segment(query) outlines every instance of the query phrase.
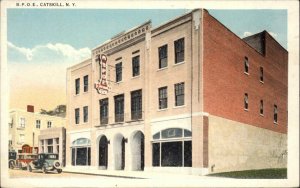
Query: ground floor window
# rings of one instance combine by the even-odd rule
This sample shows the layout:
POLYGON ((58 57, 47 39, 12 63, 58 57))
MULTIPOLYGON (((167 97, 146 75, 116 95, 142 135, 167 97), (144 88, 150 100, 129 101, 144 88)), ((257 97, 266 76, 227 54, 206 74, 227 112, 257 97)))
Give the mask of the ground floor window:
POLYGON ((71 154, 72 152, 72 165, 75 166, 79 165, 84 166, 90 166, 91 164, 91 155, 90 140, 85 138, 81 138, 76 140, 72 143, 71 154))
POLYGON ((72 165, 75 166, 79 165, 90 166, 91 152, 90 147, 85 147, 87 148, 72 148, 72 165))
POLYGON ((175 141, 173 142, 166 142, 154 143, 152 144, 153 160, 153 166, 159 166, 166 167, 171 166, 180 167, 184 166, 185 167, 191 167, 192 165, 192 141, 175 141))
POLYGON ((171 167, 192 167, 192 143, 191 138, 192 134, 190 130, 185 129, 175 128, 170 128, 161 131, 153 135, 152 152, 152 166, 171 167))

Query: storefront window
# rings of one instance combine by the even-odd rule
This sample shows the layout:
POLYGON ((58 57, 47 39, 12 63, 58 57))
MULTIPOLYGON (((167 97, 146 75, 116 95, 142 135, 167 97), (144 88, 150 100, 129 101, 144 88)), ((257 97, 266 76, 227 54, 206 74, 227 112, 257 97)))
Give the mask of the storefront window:
POLYGON ((152 153, 152 166, 157 167, 159 166, 164 167, 192 167, 192 143, 191 138, 192 132, 186 129, 176 128, 169 128, 157 133, 153 134, 152 153), (160 136, 161 133, 161 138, 160 136))
POLYGON ((85 138, 84 138, 80 138, 72 142, 72 149, 71 147, 72 153, 72 165, 75 166, 84 166, 88 165, 89 166, 91 162, 90 160, 91 160, 90 142, 90 140, 85 138))

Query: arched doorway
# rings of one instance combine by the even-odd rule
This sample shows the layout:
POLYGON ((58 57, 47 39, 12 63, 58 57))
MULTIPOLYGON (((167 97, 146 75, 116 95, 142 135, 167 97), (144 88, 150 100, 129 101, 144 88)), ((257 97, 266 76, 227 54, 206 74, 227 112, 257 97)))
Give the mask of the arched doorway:
POLYGON ((108 141, 106 137, 107 136, 102 136, 99 142, 99 165, 101 169, 107 169, 108 161, 108 141))
POLYGON ((117 134, 114 139, 114 156, 115 170, 124 170, 125 168, 125 144, 127 141, 122 134, 117 134))
POLYGON ((138 131, 133 134, 131 146, 132 156, 132 170, 144 170, 144 134, 140 131, 138 131))

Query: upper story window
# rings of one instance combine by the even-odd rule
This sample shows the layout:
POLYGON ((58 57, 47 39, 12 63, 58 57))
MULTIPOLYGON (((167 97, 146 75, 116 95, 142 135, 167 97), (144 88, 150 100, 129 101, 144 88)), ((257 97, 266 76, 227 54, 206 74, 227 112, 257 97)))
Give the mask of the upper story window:
POLYGON ((141 119, 142 117, 142 90, 139 90, 131 92, 131 118, 132 120, 141 119))
POLYGON ((109 103, 108 98, 104 98, 106 99, 102 99, 99 101, 100 109, 100 124, 108 124, 108 109, 109 105, 108 107, 109 103))
POLYGON ((175 106, 180 106, 184 105, 184 82, 180 83, 175 84, 175 106))
POLYGON ((244 109, 247 110, 248 110, 248 95, 249 94, 245 93, 244 98, 244 109))
POLYGON ((249 74, 249 62, 248 57, 245 57, 244 62, 244 72, 248 74, 249 74))
POLYGON ((75 124, 79 124, 80 120, 80 110, 81 109, 77 108, 75 110, 75 124))
POLYGON ((118 95, 114 97, 115 103, 115 122, 123 122, 124 120, 124 94, 120 94, 122 95, 118 95))
POLYGON ((79 94, 80 90, 80 78, 77 78, 75 81, 75 93, 76 95, 79 94))
POLYGON ((263 73, 263 67, 260 67, 260 81, 263 82, 264 80, 264 73, 263 75, 264 71, 263 73))
POLYGON ((134 77, 140 75, 140 56, 136 56, 132 58, 132 76, 134 77))
POLYGON ((278 123, 278 110, 277 105, 274 105, 274 123, 278 123))
POLYGON ((87 92, 88 90, 88 75, 84 76, 84 92, 87 92))
POLYGON ((36 120, 36 128, 39 129, 40 129, 41 121, 42 120, 36 120))
POLYGON ((179 39, 174 42, 175 52, 175 64, 179 63, 184 61, 184 38, 180 38, 182 39, 179 39))
POLYGON ((168 107, 167 92, 167 87, 162 87, 158 89, 159 99, 159 109, 164 109, 168 107))
POLYGON ((168 63, 168 58, 167 60, 168 55, 168 51, 167 47, 169 46, 165 45, 163 46, 162 46, 158 48, 159 56, 159 69, 166 67, 167 67, 168 63))
POLYGON ((52 123, 53 122, 49 121, 47 123, 47 128, 51 128, 52 127, 52 123))
POLYGON ((83 120, 85 123, 88 122, 88 106, 84 106, 83 109, 83 120))
POLYGON ((24 143, 25 138, 25 134, 20 134, 19 137, 19 141, 20 143, 24 143))
POLYGON ((261 100, 260 103, 260 114, 263 115, 264 113, 263 100, 261 100))
POLYGON ((20 126, 21 128, 25 128, 25 118, 20 118, 20 126))
POLYGON ((122 62, 118 63, 115 65, 116 71, 116 82, 118 82, 122 81, 122 62))

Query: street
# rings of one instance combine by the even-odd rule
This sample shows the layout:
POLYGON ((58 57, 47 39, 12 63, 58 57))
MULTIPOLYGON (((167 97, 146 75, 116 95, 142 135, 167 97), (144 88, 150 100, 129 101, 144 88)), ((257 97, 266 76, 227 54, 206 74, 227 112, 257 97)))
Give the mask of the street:
POLYGON ((96 177, 103 179, 111 179, 116 177, 99 176, 91 175, 87 175, 71 173, 67 173, 61 172, 63 173, 59 174, 55 171, 51 171, 45 174, 40 170, 38 170, 30 172, 26 170, 14 169, 9 169, 9 174, 10 178, 41 178, 45 177, 50 178, 64 178, 68 177, 77 178, 98 178, 96 177))

